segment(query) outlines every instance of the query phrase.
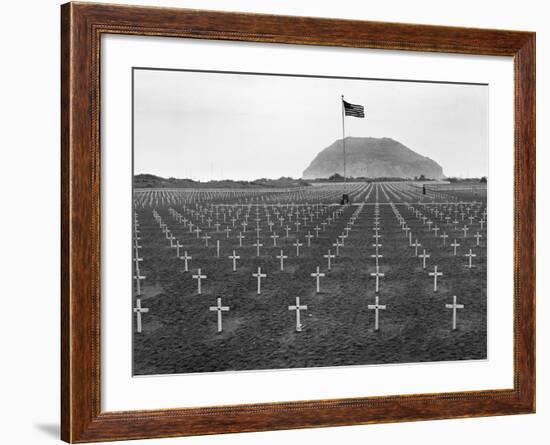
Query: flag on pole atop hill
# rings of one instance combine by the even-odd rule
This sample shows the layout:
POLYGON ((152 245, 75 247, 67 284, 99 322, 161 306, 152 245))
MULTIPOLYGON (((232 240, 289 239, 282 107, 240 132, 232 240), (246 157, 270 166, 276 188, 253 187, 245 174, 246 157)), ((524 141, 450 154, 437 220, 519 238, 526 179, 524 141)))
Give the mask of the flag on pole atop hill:
POLYGON ((345 116, 351 116, 359 118, 363 118, 365 117, 364 110, 364 106, 350 103, 342 99, 345 113, 345 116))

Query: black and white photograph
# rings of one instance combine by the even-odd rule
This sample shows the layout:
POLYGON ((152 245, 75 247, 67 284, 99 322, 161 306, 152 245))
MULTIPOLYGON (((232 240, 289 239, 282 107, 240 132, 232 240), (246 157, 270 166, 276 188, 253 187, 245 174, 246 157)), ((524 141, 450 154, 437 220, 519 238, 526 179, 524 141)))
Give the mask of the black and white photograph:
POLYGON ((313 74, 285 74, 165 69, 161 67, 136 67, 132 70, 133 148, 133 215, 127 226, 132 232, 132 363, 134 376, 217 372, 482 360, 487 360, 488 84, 441 82, 425 79, 392 79, 331 77, 313 74))

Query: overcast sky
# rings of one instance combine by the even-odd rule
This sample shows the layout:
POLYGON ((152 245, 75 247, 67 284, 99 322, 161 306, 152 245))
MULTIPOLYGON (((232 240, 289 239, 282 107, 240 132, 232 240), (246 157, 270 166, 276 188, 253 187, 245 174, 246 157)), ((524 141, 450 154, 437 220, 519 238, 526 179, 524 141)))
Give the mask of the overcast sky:
POLYGON ((365 106, 366 119, 346 117, 346 136, 390 137, 402 143, 411 149, 438 162, 447 176, 487 176, 488 127, 488 86, 368 80, 340 79, 150 70, 134 70, 134 159, 135 173, 150 173, 165 177, 190 177, 197 180, 276 178, 283 176, 301 177, 303 171, 321 150, 342 137, 341 94, 347 101, 365 106))

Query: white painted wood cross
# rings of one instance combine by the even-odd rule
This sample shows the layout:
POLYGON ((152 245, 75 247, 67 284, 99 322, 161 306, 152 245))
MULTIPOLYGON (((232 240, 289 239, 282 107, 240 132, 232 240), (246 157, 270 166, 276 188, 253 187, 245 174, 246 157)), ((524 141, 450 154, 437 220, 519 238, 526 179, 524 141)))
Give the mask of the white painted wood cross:
POLYGON ((277 233, 273 232, 271 236, 269 237, 273 239, 273 246, 276 247, 277 245, 277 238, 279 238, 279 234, 278 236, 277 233))
POLYGON ((284 271, 284 259, 285 259, 289 258, 283 254, 283 250, 281 250, 280 253, 280 255, 277 255, 276 258, 280 259, 280 270, 283 271, 284 271))
POLYGON ((142 313, 146 313, 150 311, 148 308, 142 308, 141 305, 141 300, 137 298, 136 302, 136 306, 133 310, 136 315, 136 329, 138 333, 142 333, 142 313))
POLYGON ((417 256, 421 258, 422 258, 423 262, 423 269, 427 268, 426 267, 426 259, 430 257, 430 255, 428 254, 426 254, 426 250, 424 249, 423 248, 423 253, 417 256))
POLYGON ((377 268, 379 264, 379 258, 381 258, 384 256, 382 255, 377 252, 375 254, 371 254, 370 257, 375 258, 376 264, 377 268))
POLYGON ((446 240, 448 237, 448 236, 445 232, 440 236, 443 240, 443 247, 447 246, 446 245, 446 240))
POLYGON ((222 299, 218 297, 217 300, 217 306, 212 306, 208 309, 211 311, 217 311, 217 330, 218 332, 222 332, 222 312, 224 311, 228 311, 231 309, 227 306, 222 306, 222 299))
POLYGON ((257 253, 256 257, 257 256, 260 256, 260 247, 264 246, 262 245, 264 244, 260 243, 259 239, 257 239, 256 243, 253 244, 254 247, 256 247, 257 253))
POLYGON ((201 272, 201 268, 198 268, 197 273, 198 274, 192 275, 192 278, 197 280, 198 285, 198 289, 197 293, 199 294, 203 293, 201 291, 201 282, 203 279, 207 279, 207 275, 202 275, 201 272))
POLYGON ((296 242, 292 244, 292 245, 296 247, 296 256, 299 256, 299 249, 303 244, 299 242, 299 239, 296 239, 296 242))
POLYGON ((437 290, 437 280, 438 276, 443 276, 443 274, 442 272, 438 272, 437 267, 438 266, 434 266, 434 270, 433 272, 429 272, 429 276, 433 276, 434 278, 434 292, 438 291, 437 290))
POLYGON ((415 239, 415 243, 411 245, 413 246, 411 247, 415 247, 415 256, 418 256, 418 249, 421 245, 422 244, 418 243, 418 239, 415 239))
POLYGON ((242 235, 242 232, 239 232, 239 236, 237 237, 239 240, 239 246, 242 247, 242 240, 246 237, 242 235))
POLYGON ((458 242, 457 244, 456 238, 453 243, 450 244, 450 246, 454 248, 454 256, 456 256, 457 252, 457 247, 461 245, 458 242))
POLYGON ((300 305, 300 297, 296 297, 296 304, 294 305, 288 306, 288 310, 292 310, 296 311, 296 332, 301 332, 303 327, 300 320, 300 311, 302 310, 306 310, 308 309, 307 305, 300 305))
POLYGON ((469 249, 469 253, 468 253, 463 256, 467 256, 469 259, 468 265, 467 266, 468 268, 472 268, 473 267, 472 262, 472 257, 476 257, 477 255, 473 253, 471 249, 469 249))
POLYGON ((317 266, 316 271, 317 272, 309 274, 311 275, 311 276, 316 278, 316 292, 319 293, 320 291, 320 277, 325 277, 325 273, 320 273, 319 268, 319 266, 317 266))
POLYGON ((146 278, 145 276, 141 276, 140 274, 139 267, 137 267, 136 270, 136 276, 135 274, 133 278, 136 280, 136 287, 137 291, 136 293, 137 295, 141 295, 141 280, 145 280, 146 278))
POLYGON ((307 246, 310 247, 311 245, 311 238, 313 238, 313 236, 308 230, 308 234, 304 236, 307 238, 307 246))
POLYGON ((241 256, 236 255, 235 250, 233 250, 233 254, 228 257, 228 258, 232 260, 233 267, 233 271, 236 271, 236 260, 241 258, 239 257, 241 256))
POLYGON ((379 302, 379 297, 375 295, 375 303, 373 306, 372 304, 368 305, 368 309, 371 310, 375 310, 375 331, 379 331, 379 312, 380 310, 384 310, 386 309, 386 305, 380 305, 379 302))
POLYGON ((331 250, 329 249, 328 248, 328 253, 322 256, 325 258, 327 258, 328 264, 328 270, 331 270, 331 259, 336 257, 335 255, 331 254, 331 250))
POLYGON ((258 295, 261 294, 261 279, 267 277, 267 274, 263 274, 261 271, 261 267, 258 267, 257 273, 253 273, 252 276, 255 278, 257 278, 257 293, 258 295))
POLYGON ((375 277, 376 281, 375 287, 375 291, 378 292, 379 290, 379 278, 385 276, 385 274, 380 272, 378 266, 376 266, 376 272, 370 273, 370 275, 375 277))
POLYGON ((461 304, 457 304, 457 298, 455 294, 453 297, 453 304, 445 304, 446 309, 451 309, 453 310, 452 329, 456 330, 457 313, 457 309, 463 309, 465 305, 461 304))
POLYGON ((188 256, 187 251, 185 251, 183 256, 180 257, 180 259, 184 260, 184 272, 188 272, 188 260, 192 259, 192 257, 190 256, 188 256))
POLYGON ((475 232, 477 233, 473 236, 476 238, 476 246, 479 246, 480 245, 479 240, 480 242, 480 238, 482 238, 482 236, 479 232, 475 232))
POLYGON ((176 245, 174 246, 176 249, 176 257, 179 258, 180 256, 180 248, 183 247, 183 244, 180 244, 179 240, 176 240, 176 245))
POLYGON ((343 246, 337 239, 336 242, 331 245, 335 247, 336 247, 336 256, 340 255, 339 254, 339 248, 343 246))

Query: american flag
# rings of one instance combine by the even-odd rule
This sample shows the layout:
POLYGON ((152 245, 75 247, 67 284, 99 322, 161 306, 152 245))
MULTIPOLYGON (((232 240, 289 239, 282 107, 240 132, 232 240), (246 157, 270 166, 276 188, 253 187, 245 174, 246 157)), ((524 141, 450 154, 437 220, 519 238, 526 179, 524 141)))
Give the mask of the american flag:
POLYGON ((359 118, 363 118, 365 117, 364 110, 364 106, 349 103, 344 100, 343 99, 343 104, 345 112, 345 116, 351 116, 359 118))

